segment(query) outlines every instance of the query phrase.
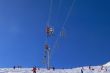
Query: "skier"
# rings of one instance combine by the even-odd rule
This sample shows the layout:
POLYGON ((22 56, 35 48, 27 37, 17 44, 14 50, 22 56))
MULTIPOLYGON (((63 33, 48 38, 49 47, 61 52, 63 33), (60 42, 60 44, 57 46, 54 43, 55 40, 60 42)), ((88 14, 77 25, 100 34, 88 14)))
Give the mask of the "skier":
POLYGON ((105 69, 106 73, 108 71, 106 66, 105 69))
POLYGON ((90 70, 94 71, 95 69, 91 67, 91 64, 89 67, 89 71, 90 70))
POLYGON ((83 69, 81 69, 81 73, 83 73, 83 69))
POLYGON ((33 67, 32 71, 34 72, 32 73, 36 73, 36 67, 33 67))
POLYGON ((17 67, 13 66, 13 70, 14 69, 17 67))
POLYGON ((105 67, 101 66, 101 70, 103 70, 103 68, 105 67))
POLYGON ((55 71, 55 67, 53 67, 53 71, 55 71))
POLYGON ((89 65, 89 70, 92 70, 91 65, 89 65))

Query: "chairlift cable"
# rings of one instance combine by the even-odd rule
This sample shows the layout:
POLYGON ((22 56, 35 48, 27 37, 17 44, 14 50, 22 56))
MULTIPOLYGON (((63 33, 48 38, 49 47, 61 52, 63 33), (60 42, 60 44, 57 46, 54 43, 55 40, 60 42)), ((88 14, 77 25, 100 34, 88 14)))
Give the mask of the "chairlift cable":
POLYGON ((68 20, 72 11, 74 5, 76 1, 77 0, 73 0, 71 7, 70 7, 66 17, 64 22, 58 35, 52 47, 52 48, 56 48, 55 47, 58 42, 60 36, 60 32, 66 28, 64 28, 66 24, 66 23, 68 20))
POLYGON ((53 0, 50 0, 49 12, 47 23, 46 25, 50 25, 51 16, 52 12, 53 0))

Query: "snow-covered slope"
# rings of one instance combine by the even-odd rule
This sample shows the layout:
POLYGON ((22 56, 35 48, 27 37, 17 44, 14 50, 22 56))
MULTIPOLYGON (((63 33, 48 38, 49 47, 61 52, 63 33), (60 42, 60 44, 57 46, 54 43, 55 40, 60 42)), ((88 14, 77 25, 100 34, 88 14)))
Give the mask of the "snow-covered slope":
MULTIPOLYGON (((36 73, 81 73, 81 69, 82 71, 82 73, 110 73, 110 62, 107 63, 101 66, 88 66, 76 68, 68 69, 58 69, 52 70, 54 69, 49 70, 41 68, 39 69, 41 70, 36 70, 36 73)), ((9 68, 0 68, 0 73, 33 73, 32 70, 32 68, 15 68, 17 69, 9 68)))
POLYGON ((102 66, 105 66, 110 67, 110 62, 107 63, 102 66))

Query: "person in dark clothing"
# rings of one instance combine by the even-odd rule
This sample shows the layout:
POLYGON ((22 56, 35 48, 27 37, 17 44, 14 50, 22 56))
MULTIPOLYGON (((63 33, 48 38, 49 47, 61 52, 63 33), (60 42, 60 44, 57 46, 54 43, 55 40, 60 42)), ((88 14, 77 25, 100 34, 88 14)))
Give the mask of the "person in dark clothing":
POLYGON ((32 73, 36 73, 36 67, 33 67, 32 71, 34 72, 32 73))
POLYGON ((106 73, 107 72, 107 68, 105 68, 106 73))
POLYGON ((13 70, 14 69, 17 67, 13 66, 13 70))
POLYGON ((89 70, 91 70, 91 65, 89 65, 89 70))
POLYGON ((95 70, 90 64, 89 69, 90 70, 94 71, 95 70))
POLYGON ((101 66, 101 70, 103 70, 103 68, 105 67, 101 66))
POLYGON ((83 73, 83 69, 81 69, 81 73, 83 73))
POLYGON ((53 67, 53 72, 55 69, 55 67, 53 67))

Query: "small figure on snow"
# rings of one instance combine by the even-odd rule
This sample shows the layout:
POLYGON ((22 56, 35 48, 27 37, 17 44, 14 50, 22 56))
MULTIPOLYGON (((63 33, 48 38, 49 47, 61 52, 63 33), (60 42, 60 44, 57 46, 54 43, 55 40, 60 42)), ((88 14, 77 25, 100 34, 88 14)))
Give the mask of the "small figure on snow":
POLYGON ((13 66, 13 70, 14 69, 17 67, 13 66))
POLYGON ((106 73, 108 71, 106 67, 105 68, 106 73))
POLYGON ((105 69, 104 68, 103 64, 101 67, 101 70, 105 69))
POLYGON ((89 67, 89 70, 93 70, 94 72, 94 68, 91 67, 91 64, 89 67))
POLYGON ((89 65, 89 70, 91 70, 91 65, 89 65))
POLYGON ((53 67, 53 71, 55 71, 55 67, 53 67))
POLYGON ((33 67, 32 71, 34 72, 32 73, 36 73, 36 67, 33 67))
POLYGON ((81 73, 83 73, 83 69, 81 69, 81 73))

